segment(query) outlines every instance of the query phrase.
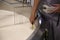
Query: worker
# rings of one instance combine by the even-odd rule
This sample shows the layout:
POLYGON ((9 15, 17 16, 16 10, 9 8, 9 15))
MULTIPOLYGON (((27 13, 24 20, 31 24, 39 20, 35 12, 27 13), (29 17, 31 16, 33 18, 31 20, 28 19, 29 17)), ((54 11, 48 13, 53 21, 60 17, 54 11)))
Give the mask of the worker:
POLYGON ((49 34, 48 32, 49 37, 48 35, 48 40, 60 40, 60 0, 34 0, 34 4, 32 8, 32 12, 30 18, 30 22, 33 24, 35 22, 34 18, 35 20, 35 15, 36 15, 38 10, 40 10, 40 14, 42 14, 42 18, 43 18, 45 23, 41 26, 43 26, 48 28, 49 34))

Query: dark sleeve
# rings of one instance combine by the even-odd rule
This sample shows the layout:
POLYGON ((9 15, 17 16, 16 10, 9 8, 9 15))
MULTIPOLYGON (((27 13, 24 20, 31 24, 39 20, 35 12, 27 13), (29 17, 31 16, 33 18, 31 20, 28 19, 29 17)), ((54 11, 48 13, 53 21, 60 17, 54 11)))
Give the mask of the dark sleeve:
POLYGON ((57 0, 57 3, 60 4, 60 0, 57 0))
POLYGON ((51 4, 60 4, 60 0, 51 0, 51 4))

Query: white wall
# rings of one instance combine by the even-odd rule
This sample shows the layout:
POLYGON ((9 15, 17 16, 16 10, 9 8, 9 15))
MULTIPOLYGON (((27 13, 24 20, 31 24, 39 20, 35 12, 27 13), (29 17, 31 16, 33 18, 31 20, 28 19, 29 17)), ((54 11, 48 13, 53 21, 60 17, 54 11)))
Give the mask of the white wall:
MULTIPOLYGON (((10 2, 14 2, 16 0, 4 0, 10 2)), ((33 7, 34 1, 34 0, 31 0, 31 4, 33 7)), ((30 2, 30 0, 27 0, 27 2, 30 2)), ((0 1, 1 1, 2 0, 0 0, 0 1)), ((21 1, 22 1, 23 0, 21 0, 21 1)))
POLYGON ((34 0, 31 0, 31 4, 33 7, 34 3, 34 0))
MULTIPOLYGON (((34 0, 31 0, 31 4, 33 7, 34 1, 34 0)), ((30 2, 30 0, 27 0, 27 2, 30 2)))

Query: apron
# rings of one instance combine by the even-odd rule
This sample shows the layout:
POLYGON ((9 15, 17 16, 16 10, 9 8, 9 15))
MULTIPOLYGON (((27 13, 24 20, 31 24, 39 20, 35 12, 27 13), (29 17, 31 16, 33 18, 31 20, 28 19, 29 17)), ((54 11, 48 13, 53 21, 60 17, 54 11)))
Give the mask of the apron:
POLYGON ((40 32, 39 30, 32 39, 35 40, 56 40, 60 40, 60 13, 57 13, 45 14, 42 9, 44 7, 41 7, 45 4, 51 6, 53 5, 51 4, 60 4, 60 0, 39 0, 41 1, 38 7, 38 9, 37 9, 41 16, 40 18, 42 18, 42 22, 40 26, 40 30, 39 28, 40 32), (46 28, 48 30, 48 34, 47 39, 46 38, 46 34, 45 30, 46 28), (41 30, 43 32, 41 36, 39 33, 40 33, 41 30), (40 35, 40 36, 39 37, 39 35, 40 35))

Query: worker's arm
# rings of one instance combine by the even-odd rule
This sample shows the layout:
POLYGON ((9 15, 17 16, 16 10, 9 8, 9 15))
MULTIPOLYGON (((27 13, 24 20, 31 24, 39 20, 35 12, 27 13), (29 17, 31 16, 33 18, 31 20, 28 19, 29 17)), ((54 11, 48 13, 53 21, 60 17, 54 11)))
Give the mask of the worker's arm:
POLYGON ((34 4, 32 8, 32 14, 35 14, 39 3, 39 0, 34 0, 34 4))
POLYGON ((30 22, 33 23, 34 23, 35 16, 37 9, 38 5, 40 0, 34 0, 34 4, 32 8, 32 12, 30 18, 30 22))

